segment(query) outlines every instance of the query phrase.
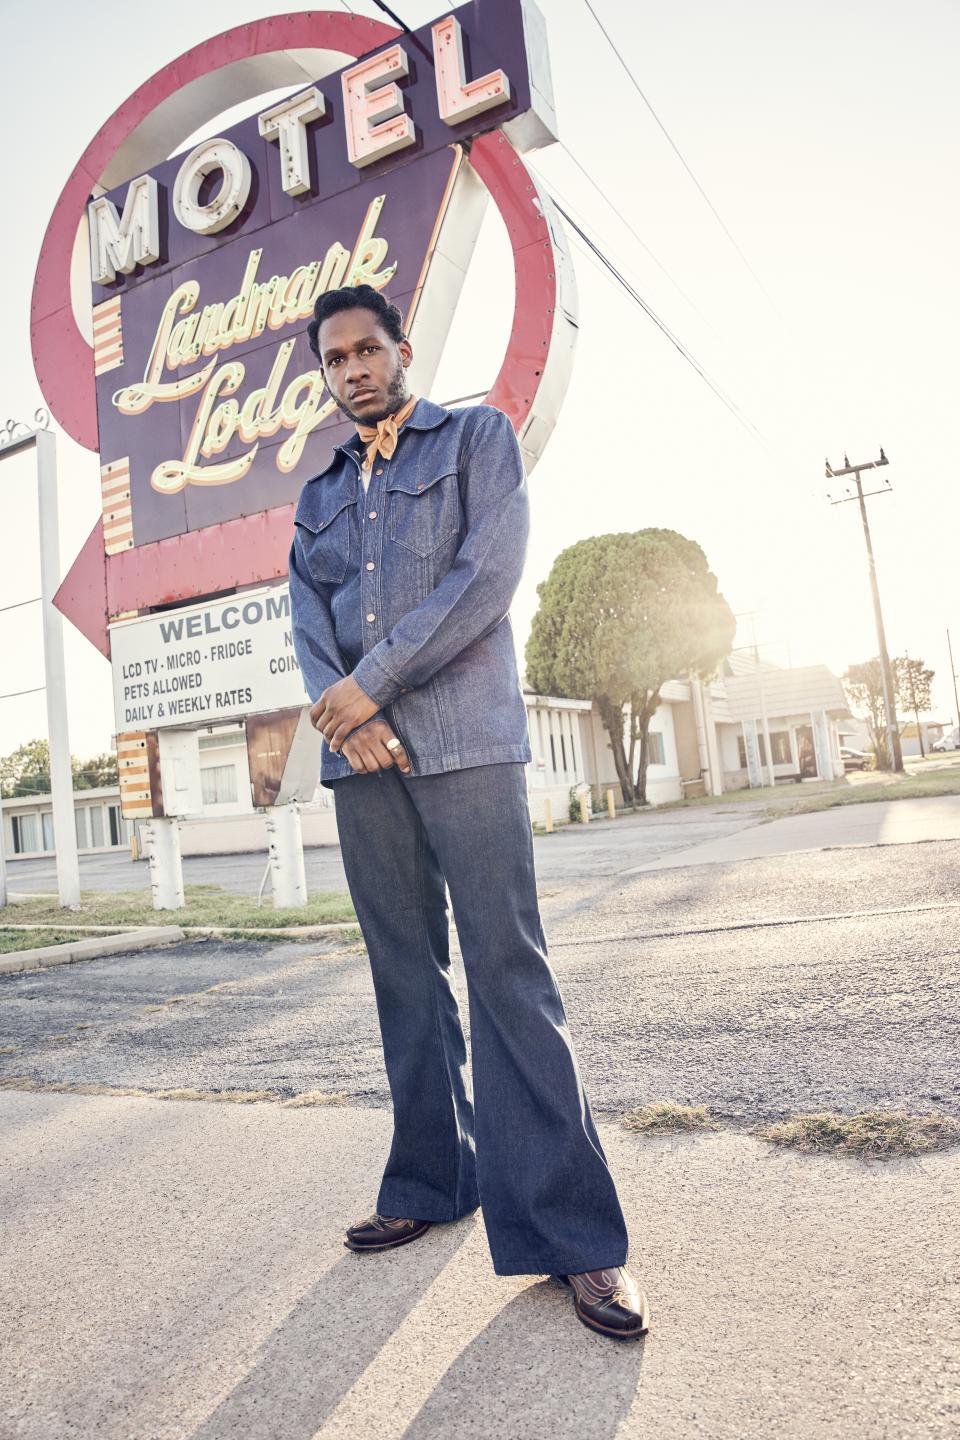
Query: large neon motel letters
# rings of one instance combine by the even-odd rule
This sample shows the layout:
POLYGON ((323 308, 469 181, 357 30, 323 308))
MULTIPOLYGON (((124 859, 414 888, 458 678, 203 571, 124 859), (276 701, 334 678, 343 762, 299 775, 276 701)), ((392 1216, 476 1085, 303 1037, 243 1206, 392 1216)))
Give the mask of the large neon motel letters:
MULTIPOLYGON (((361 169, 415 143, 416 129, 397 81, 407 76, 410 62, 399 43, 347 69, 342 76, 345 141, 349 163, 361 169)), ((229 141, 218 137, 201 143, 183 160, 173 188, 173 212, 180 225, 202 236, 216 233, 235 221, 249 197, 253 178, 248 157, 229 141), (220 186, 211 198, 201 203, 200 196, 205 179, 218 170, 222 175, 220 186)), ((106 195, 89 203, 91 278, 100 286, 160 259, 157 182, 145 174, 130 182, 121 214, 106 195)), ((432 25, 438 114, 451 127, 510 101, 510 79, 499 69, 472 81, 466 78, 462 35, 456 18, 452 14, 432 25)), ((311 187, 305 127, 325 114, 325 99, 314 86, 269 108, 258 117, 260 135, 278 145, 283 190, 292 196, 302 194, 311 187)))

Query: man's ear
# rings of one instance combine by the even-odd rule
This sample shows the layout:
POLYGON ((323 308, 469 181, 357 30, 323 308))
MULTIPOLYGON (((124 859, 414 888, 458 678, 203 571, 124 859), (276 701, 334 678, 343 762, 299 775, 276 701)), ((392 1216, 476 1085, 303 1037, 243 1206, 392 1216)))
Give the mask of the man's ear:
POLYGON ((405 338, 398 342, 398 347, 404 364, 404 368, 408 368, 412 362, 413 356, 413 351, 409 341, 405 338))

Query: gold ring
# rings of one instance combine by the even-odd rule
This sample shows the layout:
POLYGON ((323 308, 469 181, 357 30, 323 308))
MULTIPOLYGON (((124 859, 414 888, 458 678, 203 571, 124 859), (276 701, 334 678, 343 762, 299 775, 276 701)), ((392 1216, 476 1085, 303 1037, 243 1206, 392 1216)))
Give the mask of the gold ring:
POLYGON ((398 738, 394 737, 386 742, 386 746, 389 750, 393 751, 401 748, 401 742, 398 738))

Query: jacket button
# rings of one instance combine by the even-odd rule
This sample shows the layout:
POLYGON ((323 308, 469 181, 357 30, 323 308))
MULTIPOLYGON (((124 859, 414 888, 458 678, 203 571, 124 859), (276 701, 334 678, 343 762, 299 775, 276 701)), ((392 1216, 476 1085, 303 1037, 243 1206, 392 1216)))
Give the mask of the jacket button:
POLYGON ((369 519, 377 519, 377 512, 378 511, 374 510, 369 513, 369 519))
POLYGON ((373 571, 375 568, 375 562, 367 562, 366 567, 367 571, 373 571))
POLYGON ((369 623, 374 622, 375 618, 375 614, 371 612, 367 614, 366 618, 369 623))

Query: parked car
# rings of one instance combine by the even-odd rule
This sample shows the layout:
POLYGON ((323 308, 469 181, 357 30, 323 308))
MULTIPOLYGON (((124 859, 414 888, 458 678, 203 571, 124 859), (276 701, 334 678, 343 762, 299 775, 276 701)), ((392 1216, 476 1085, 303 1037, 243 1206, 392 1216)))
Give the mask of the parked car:
POLYGON ((941 739, 932 744, 930 748, 931 752, 943 753, 960 748, 958 733, 955 729, 952 733, 945 734, 941 739))
POLYGON ((840 754, 845 771, 857 770, 864 771, 872 765, 873 757, 865 752, 848 747, 840 747, 840 754))

